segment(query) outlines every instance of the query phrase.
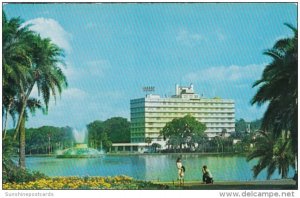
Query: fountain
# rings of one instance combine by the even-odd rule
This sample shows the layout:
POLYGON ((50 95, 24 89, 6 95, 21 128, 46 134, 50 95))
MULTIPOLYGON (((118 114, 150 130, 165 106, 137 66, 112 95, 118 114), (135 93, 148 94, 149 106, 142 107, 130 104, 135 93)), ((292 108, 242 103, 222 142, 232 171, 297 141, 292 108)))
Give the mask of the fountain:
POLYGON ((65 149, 66 150, 59 150, 57 153, 56 157, 59 158, 84 158, 99 157, 103 155, 104 153, 101 148, 101 152, 98 151, 98 150, 91 148, 88 147, 86 138, 87 136, 87 131, 85 130, 79 131, 75 129, 72 130, 72 131, 74 138, 76 142, 74 147, 65 149))

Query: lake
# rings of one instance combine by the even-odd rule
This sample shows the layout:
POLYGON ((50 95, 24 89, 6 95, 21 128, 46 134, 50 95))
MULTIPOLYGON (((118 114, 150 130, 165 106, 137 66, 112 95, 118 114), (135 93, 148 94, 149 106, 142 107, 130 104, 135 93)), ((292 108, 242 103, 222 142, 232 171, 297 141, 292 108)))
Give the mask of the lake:
MULTIPOLYGON (((176 180, 177 176, 177 172, 176 161, 177 157, 181 156, 183 164, 186 168, 185 176, 185 180, 188 181, 202 180, 201 166, 207 165, 213 175, 215 181, 224 181, 228 180, 235 181, 246 181, 253 180, 251 169, 256 162, 255 160, 247 162, 245 156, 232 156, 189 154, 145 154, 143 155, 108 155, 98 158, 64 158, 62 159, 54 157, 26 157, 26 167, 30 169, 42 172, 49 176, 107 176, 126 175, 140 180, 171 181, 176 180)), ((266 171, 260 172, 260 174, 256 180, 266 180, 266 171)), ((272 179, 279 179, 278 171, 276 171, 272 177, 272 179)), ((289 172, 289 177, 293 177, 295 171, 291 168, 289 172)))

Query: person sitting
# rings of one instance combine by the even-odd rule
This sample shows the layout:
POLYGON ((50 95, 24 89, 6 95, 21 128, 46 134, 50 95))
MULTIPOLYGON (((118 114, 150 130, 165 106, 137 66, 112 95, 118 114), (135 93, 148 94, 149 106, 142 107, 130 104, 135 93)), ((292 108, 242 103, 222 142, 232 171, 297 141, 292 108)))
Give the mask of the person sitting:
POLYGON ((202 168, 203 178, 202 177, 203 183, 209 184, 213 184, 213 177, 210 171, 205 164, 202 168))

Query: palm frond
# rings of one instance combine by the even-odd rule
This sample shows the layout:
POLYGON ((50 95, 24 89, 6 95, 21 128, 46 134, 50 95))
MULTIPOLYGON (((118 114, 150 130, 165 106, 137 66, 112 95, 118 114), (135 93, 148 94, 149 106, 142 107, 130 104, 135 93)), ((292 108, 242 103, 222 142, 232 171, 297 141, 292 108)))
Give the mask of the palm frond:
POLYGON ((280 61, 284 58, 284 54, 281 54, 281 52, 275 49, 269 49, 263 52, 264 55, 267 55, 271 57, 275 60, 278 61, 276 60, 280 61))
POLYGON ((272 161, 268 166, 267 171, 267 180, 269 180, 277 168, 277 162, 276 161, 272 161))
POLYGON ((297 28, 296 28, 292 25, 288 23, 284 23, 284 25, 285 25, 291 29, 294 33, 295 37, 296 36, 298 35, 297 31, 298 32, 297 28))
POLYGON ((281 39, 280 39, 277 41, 276 42, 273 47, 273 48, 278 49, 285 51, 286 51, 286 49, 290 44, 292 40, 291 38, 283 38, 281 39))

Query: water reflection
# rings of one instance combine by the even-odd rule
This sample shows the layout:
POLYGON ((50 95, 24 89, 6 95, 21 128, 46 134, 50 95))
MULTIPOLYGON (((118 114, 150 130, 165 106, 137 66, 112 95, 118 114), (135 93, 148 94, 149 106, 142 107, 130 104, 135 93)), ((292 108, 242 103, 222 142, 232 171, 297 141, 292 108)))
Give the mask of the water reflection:
MULTIPOLYGON (((135 155, 117 156, 107 155, 101 158, 82 158, 60 159, 52 157, 28 157, 26 160, 26 165, 29 169, 40 171, 50 176, 106 176, 127 175, 134 178, 142 180, 169 181, 176 180, 177 174, 176 161, 177 157, 181 157, 184 165, 186 167, 185 180, 201 181, 202 179, 201 167, 206 164, 211 171, 216 181, 237 180, 242 181, 253 180, 251 169, 256 162, 255 161, 247 162, 245 156, 222 156, 186 154, 182 155, 178 154, 167 154, 165 155, 135 155)), ((266 177, 266 171, 264 171, 256 178, 263 181, 266 177)), ((280 179, 277 170, 272 177, 272 179, 280 179)), ((292 168, 289 172, 289 177, 293 177, 294 171, 292 168)))

